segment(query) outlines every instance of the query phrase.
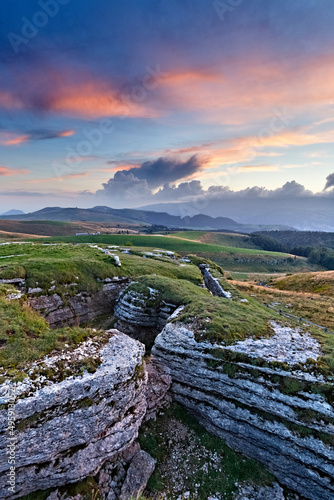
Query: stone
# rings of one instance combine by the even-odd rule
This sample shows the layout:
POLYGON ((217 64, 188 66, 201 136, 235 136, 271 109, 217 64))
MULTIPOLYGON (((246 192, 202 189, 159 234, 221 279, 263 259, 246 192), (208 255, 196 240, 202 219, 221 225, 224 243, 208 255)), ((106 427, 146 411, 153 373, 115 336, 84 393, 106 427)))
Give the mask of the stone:
POLYGON ((140 446, 138 442, 136 441, 134 442, 122 452, 121 457, 126 463, 130 463, 135 455, 140 451, 140 446))
POLYGON ((138 499, 145 489, 148 481, 155 469, 156 462, 146 451, 140 450, 134 457, 129 467, 126 478, 121 490, 120 500, 138 499))
POLYGON ((164 408, 168 407, 171 403, 172 399, 169 391, 171 386, 172 381, 169 369, 165 366, 155 362, 154 357, 146 366, 148 377, 148 381, 146 389, 147 412, 145 416, 145 420, 156 419, 157 413, 164 408))
POLYGON ((172 304, 168 304, 164 301, 158 302, 159 292, 151 288, 147 287, 147 294, 133 289, 131 285, 121 293, 113 314, 118 320, 116 327, 120 330, 145 344, 149 350, 152 346, 155 338, 165 325, 169 317, 175 310, 176 306, 172 304))
MULTIPOLYGON (((32 390, 29 396, 17 398, 15 406, 16 444, 16 492, 12 496, 6 486, 9 466, 6 453, 8 439, 7 430, 8 425, 6 408, 0 410, 0 498, 17 498, 39 490, 58 487, 96 475, 106 461, 115 459, 134 442, 138 435, 138 430, 145 415, 147 406, 145 393, 147 381, 147 374, 143 368, 144 345, 116 330, 109 330, 109 342, 100 348, 101 364, 94 373, 85 372, 82 376, 70 376, 61 382, 50 382, 40 389, 32 390)), ((7 400, 6 395, 11 384, 0 384, 0 404, 6 404, 7 400)), ((17 394, 21 394, 20 388, 25 386, 24 382, 16 384, 17 394)))
POLYGON ((217 279, 213 277, 207 265, 205 264, 201 264, 200 263, 199 268, 203 276, 204 282, 209 291, 215 296, 223 297, 229 299, 233 298, 232 297, 231 293, 227 291, 225 291, 217 279))
MULTIPOLYGON (((299 370, 295 372, 292 368, 285 370, 272 366, 254 366, 251 356, 248 362, 244 352, 240 362, 234 354, 234 361, 230 360, 218 359, 211 354, 213 349, 238 352, 235 346, 212 345, 209 341, 197 342, 193 331, 180 323, 168 323, 156 339, 151 352, 155 360, 169 368, 172 379, 172 398, 183 405, 196 416, 206 429, 224 440, 232 448, 263 463, 277 478, 279 482, 308 499, 313 500, 332 500, 334 496, 334 448, 330 441, 323 441, 320 436, 333 436, 334 409, 323 396, 312 391, 312 387, 324 383, 331 383, 322 376, 299 370), (280 388, 279 381, 291 384, 294 390, 290 393, 283 392, 280 388), (311 421, 304 421, 303 415, 313 414, 311 421), (303 387, 311 387, 308 392, 303 387)), ((270 339, 264 337, 263 343, 270 339)))
POLYGON ((278 483, 275 483, 271 486, 260 486, 249 484, 245 484, 239 485, 238 492, 234 495, 233 500, 285 500, 284 491, 278 483))
POLYGON ((108 313, 111 315, 116 302, 121 292, 128 286, 129 280, 119 280, 116 282, 106 283, 100 291, 96 293, 81 292, 73 296, 68 296, 65 301, 56 293, 47 296, 43 295, 36 297, 27 297, 31 307, 45 317, 52 328, 56 328, 64 326, 71 326, 88 322, 101 315, 108 313))

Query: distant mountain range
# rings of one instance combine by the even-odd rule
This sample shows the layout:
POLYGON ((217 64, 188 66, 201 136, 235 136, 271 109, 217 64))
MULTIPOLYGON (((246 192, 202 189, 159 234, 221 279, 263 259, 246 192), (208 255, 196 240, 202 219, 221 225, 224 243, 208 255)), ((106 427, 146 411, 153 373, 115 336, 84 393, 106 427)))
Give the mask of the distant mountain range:
POLYGON ((17 210, 13 209, 8 211, 1 215, 6 216, 8 216, 21 215, 26 213, 20 210, 17 210))
POLYGON ((181 228, 215 230, 227 230, 248 233, 261 230, 294 229, 289 226, 248 224, 241 224, 228 217, 212 217, 207 215, 199 214, 189 217, 182 217, 179 215, 171 215, 166 212, 158 212, 145 210, 125 209, 115 209, 105 206, 97 206, 89 209, 73 208, 50 207, 28 214, 8 214, 0 216, 0 219, 26 221, 51 220, 56 221, 80 221, 103 222, 130 223, 138 225, 152 225, 165 226, 171 228, 181 228))
POLYGON ((197 209, 195 204, 191 203, 186 205, 183 203, 163 203, 145 206, 139 209, 159 212, 166 211, 175 216, 183 214, 186 206, 189 215, 194 215, 200 212, 208 216, 216 217, 223 213, 225 217, 229 217, 240 223, 248 225, 260 224, 276 226, 292 226, 298 230, 307 231, 317 231, 334 232, 334 196, 321 196, 271 197, 238 197, 230 197, 207 200, 204 207, 197 209))

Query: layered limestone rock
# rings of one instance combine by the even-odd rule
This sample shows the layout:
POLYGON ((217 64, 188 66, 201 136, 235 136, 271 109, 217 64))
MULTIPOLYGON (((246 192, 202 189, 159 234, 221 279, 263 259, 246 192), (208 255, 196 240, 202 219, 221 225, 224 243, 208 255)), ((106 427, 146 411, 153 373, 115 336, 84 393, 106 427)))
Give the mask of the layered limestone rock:
POLYGON ((172 400, 170 390, 172 379, 170 375, 170 371, 166 366, 156 363, 154 360, 146 364, 146 368, 148 376, 148 380, 146 392, 147 412, 145 416, 145 420, 156 419, 157 412, 169 406, 172 400))
POLYGON ((214 296, 223 297, 229 299, 233 298, 230 292, 224 290, 220 283, 218 279, 213 277, 210 271, 210 270, 206 264, 201 264, 200 263, 199 268, 203 276, 204 282, 204 283, 207 288, 214 296))
MULTIPOLYGON (((248 346, 251 353, 242 352, 242 343, 232 349, 207 342, 197 342, 192 331, 177 323, 168 323, 156 339, 152 352, 155 359, 169 367, 173 382, 172 387, 173 397, 197 416, 200 421, 207 429, 226 441, 229 446, 265 464, 276 476, 281 483, 311 500, 331 500, 334 496, 334 411, 331 403, 333 382, 306 370, 290 368, 287 361, 292 365, 298 362, 298 349, 302 349, 300 339, 283 329, 284 341, 276 352, 286 364, 273 363, 273 358, 266 353, 268 362, 258 358, 262 351, 259 344, 248 346), (286 352, 282 358, 282 346, 286 352)), ((305 341, 308 347, 310 339, 305 335, 305 341)), ((276 325, 276 336, 280 333, 276 325)), ((267 339, 263 339, 268 350, 267 339)))
MULTIPOLYGON (((115 459, 122 451, 128 449, 137 437, 139 428, 146 412, 147 375, 143 361, 144 345, 116 330, 109 330, 109 341, 101 347, 99 353, 94 352, 94 358, 98 354, 101 362, 94 373, 85 372, 80 376, 73 374, 58 383, 43 377, 43 383, 36 384, 29 376, 21 383, 4 382, 0 387, 2 409, 0 413, 0 469, 2 473, 0 481, 0 498, 16 498, 38 490, 44 490, 80 481, 87 477, 96 475, 106 461, 115 459), (15 418, 15 492, 8 490, 10 466, 8 459, 8 446, 12 444, 11 433, 8 425, 9 405, 10 395, 15 392, 14 414, 15 418)), ((49 356, 44 363, 51 371, 56 369, 57 363, 56 356, 49 356)), ((90 357, 86 347, 77 349, 83 359, 90 357)))
POLYGON ((158 291, 148 287, 142 290, 136 290, 137 283, 133 283, 121 294, 115 308, 114 314, 118 321, 116 325, 118 329, 142 342, 150 349, 157 334, 162 330, 171 314, 175 311, 176 306, 160 300, 158 291))
POLYGON ((88 322, 101 315, 111 313, 120 294, 129 284, 129 280, 119 280, 104 284, 102 289, 97 293, 82 292, 72 296, 69 295, 64 298, 60 297, 57 293, 47 296, 43 295, 35 297, 29 296, 28 298, 30 306, 46 318, 52 328, 67 326, 71 326, 88 322))

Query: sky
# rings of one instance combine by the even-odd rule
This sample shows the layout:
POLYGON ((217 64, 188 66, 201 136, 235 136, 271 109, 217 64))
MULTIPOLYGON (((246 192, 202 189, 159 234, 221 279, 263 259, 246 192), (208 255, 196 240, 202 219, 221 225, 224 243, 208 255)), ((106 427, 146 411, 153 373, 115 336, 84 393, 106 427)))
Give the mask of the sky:
POLYGON ((302 196, 333 197, 334 175, 334 2, 330 0, 14 0, 0 4, 0 213, 13 208, 30 211, 49 206, 81 206, 108 205, 117 208, 196 199, 204 196, 244 196, 302 196))

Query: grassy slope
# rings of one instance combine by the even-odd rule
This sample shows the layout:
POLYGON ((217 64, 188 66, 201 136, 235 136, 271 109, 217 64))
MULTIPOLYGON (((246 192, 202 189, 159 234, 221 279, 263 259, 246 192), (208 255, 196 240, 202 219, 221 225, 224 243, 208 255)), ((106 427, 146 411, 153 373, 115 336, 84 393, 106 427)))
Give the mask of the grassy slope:
MULTIPOLYGON (((273 288, 258 286, 249 283, 233 281, 233 284, 237 289, 244 293, 250 294, 262 304, 273 304, 288 313, 305 319, 321 326, 326 327, 332 332, 334 329, 334 305, 332 297, 324 296, 303 292, 301 287, 298 292, 293 291, 277 290, 273 288)), ((288 320, 298 327, 302 327, 313 334, 313 336, 318 339, 322 346, 323 351, 323 355, 320 359, 318 365, 323 368, 333 376, 334 372, 334 335, 325 333, 323 330, 310 326, 304 326, 298 323, 297 320, 288 320)))
MULTIPOLYGON (((78 328, 66 328, 54 330, 50 329, 45 319, 40 316, 21 301, 8 301, 4 298, 9 287, 0 286, 0 367, 13 370, 8 375, 15 377, 22 375, 17 371, 24 368, 26 362, 35 360, 40 358, 54 349, 60 349, 64 348, 64 344, 74 347, 77 343, 82 341, 92 335, 92 331, 88 329, 78 328)), ((94 332, 95 337, 100 332, 94 332)))
MULTIPOLYGON (((261 255, 272 257, 288 257, 289 255, 276 252, 269 252, 262 250, 254 250, 254 249, 230 247, 226 246, 206 244, 194 241, 188 241, 177 238, 151 235, 101 235, 99 236, 89 237, 83 236, 75 238, 75 242, 83 243, 88 242, 122 245, 132 245, 137 247, 162 248, 178 252, 193 253, 207 253, 218 254, 222 252, 232 254, 261 255)), ((62 238, 53 238, 54 241, 72 242, 73 238, 67 237, 62 238)))
POLYGON ((39 287, 46 291, 50 288, 52 281, 56 282, 56 291, 62 291, 63 285, 71 283, 77 283, 77 287, 72 287, 72 291, 97 291, 102 285, 97 282, 97 278, 103 279, 118 276, 135 278, 142 275, 154 273, 178 279, 187 279, 194 283, 200 283, 201 275, 197 267, 190 265, 180 266, 180 264, 172 261, 145 259, 141 257, 118 253, 123 267, 116 266, 113 258, 105 255, 96 248, 91 248, 87 245, 45 245, 28 243, 30 244, 14 244, 0 246, 0 278, 9 279, 18 277, 25 278, 27 286, 35 288, 37 281, 39 287))
POLYGON ((301 257, 294 259, 288 254, 259 250, 252 248, 239 248, 235 246, 225 246, 221 244, 207 244, 195 241, 189 241, 179 238, 154 235, 100 235, 102 236, 84 237, 77 237, 53 238, 53 241, 74 242, 94 242, 100 244, 130 245, 135 247, 158 248, 163 248, 177 252, 183 255, 191 254, 195 254, 207 259, 211 259, 226 269, 237 271, 260 272, 301 272, 317 270, 322 268, 309 264, 306 259, 301 257))
MULTIPOLYGON (((176 280, 160 276, 146 276, 139 279, 140 284, 159 290, 163 300, 179 305, 185 305, 184 309, 178 316, 177 320, 189 324, 197 330, 197 340, 210 339, 228 344, 238 340, 242 340, 250 336, 263 336, 272 332, 272 328, 268 325, 268 321, 278 316, 261 305, 255 300, 248 296, 248 302, 234 301, 212 296, 207 290, 199 287, 185 280, 176 280)), ((226 289, 228 284, 222 283, 226 289)))
POLYGON ((217 245, 230 247, 245 248, 256 250, 262 250, 253 244, 249 235, 236 234, 230 233, 209 232, 203 231, 184 231, 180 232, 171 233, 172 237, 182 238, 207 244, 217 245))
POLYGON ((298 274, 280 279, 274 282, 274 287, 281 290, 300 291, 302 290, 307 293, 311 293, 334 297, 334 271, 328 271, 324 272, 298 274))
MULTIPOLYGON (((248 295, 248 302, 240 302, 237 292, 232 290, 235 300, 231 301, 210 295, 208 291, 197 286, 203 280, 197 265, 182 263, 161 257, 155 258, 144 258, 136 248, 136 255, 124 254, 117 250, 123 267, 116 266, 113 258, 104 254, 96 248, 92 248, 87 245, 72 245, 68 244, 50 245, 28 243, 26 244, 13 244, 0 246, 0 262, 0 278, 22 277, 26 279, 27 286, 40 286, 45 294, 54 280, 56 288, 50 293, 73 294, 79 291, 96 291, 103 285, 96 278, 104 279, 108 277, 123 276, 137 279, 142 287, 151 287, 160 290, 160 298, 172 303, 186 305, 178 319, 196 329, 198 340, 207 339, 229 343, 246 338, 251 335, 256 337, 271 334, 272 330, 268 323, 270 319, 282 319, 277 313, 265 307, 248 295), (77 286, 65 287, 68 283, 77 283, 77 286)), ((222 276, 216 266, 213 270, 215 277, 220 279, 224 288, 228 290, 230 285, 222 276)), ((310 320, 317 322, 314 309, 310 320)), ((163 238, 163 242, 171 242, 170 238, 163 238)), ((300 315, 308 319, 308 316, 302 311, 300 315)), ((10 322, 14 321, 15 314, 11 316, 10 322)), ((194 263, 201 259, 194 257, 194 263)), ((11 314, 10 308, 5 310, 11 314)), ((3 326, 4 331, 9 329, 3 326)))
MULTIPOLYGON (((120 224, 104 222, 71 222, 46 220, 34 221, 26 221, 4 220, 0 220, 0 239, 2 231, 4 232, 4 238, 8 238, 7 233, 11 234, 12 233, 16 234, 16 237, 31 235, 32 236, 63 236, 70 235, 74 236, 78 232, 86 232, 90 233, 95 232, 112 232, 112 230, 116 230, 120 224)), ((135 224, 122 224, 122 229, 126 230, 130 230, 134 228, 135 224)))

